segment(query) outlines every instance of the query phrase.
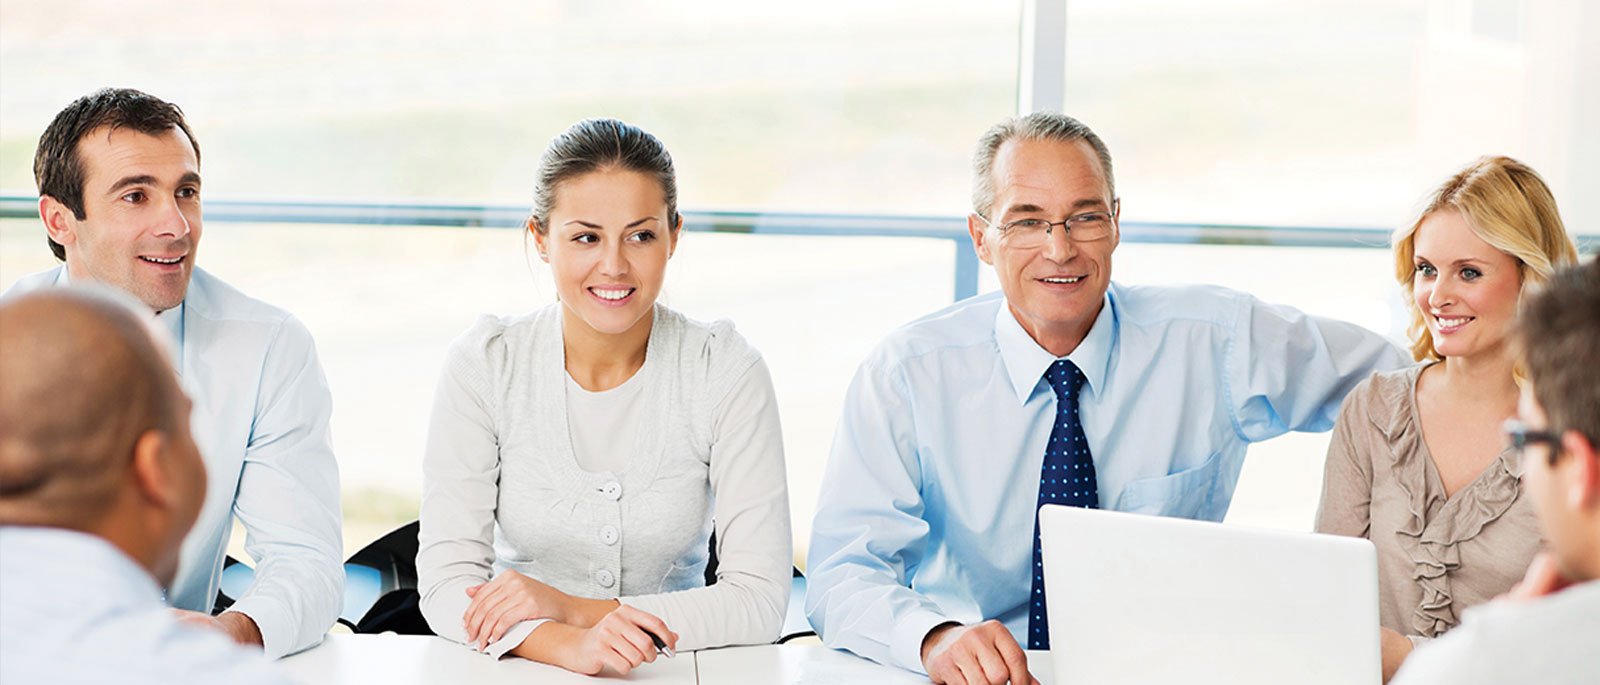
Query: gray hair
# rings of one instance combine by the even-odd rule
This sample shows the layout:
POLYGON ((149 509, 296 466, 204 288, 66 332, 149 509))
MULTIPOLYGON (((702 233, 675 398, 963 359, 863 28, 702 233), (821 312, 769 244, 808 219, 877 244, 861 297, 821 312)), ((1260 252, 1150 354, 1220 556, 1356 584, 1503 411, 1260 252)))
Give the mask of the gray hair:
POLYGON ((1111 155, 1102 140, 1086 125, 1074 118, 1057 112, 1037 112, 1023 117, 1014 117, 1001 122, 988 130, 980 140, 973 161, 973 188, 972 199, 974 211, 983 214, 990 211, 996 195, 993 167, 999 148, 1006 142, 1015 138, 1029 141, 1044 140, 1062 142, 1086 141, 1094 150, 1100 161, 1112 199, 1116 198, 1111 155))
POLYGON ((540 161, 532 217, 536 222, 534 229, 544 236, 548 232, 549 216, 555 201, 555 193, 560 184, 575 177, 607 168, 619 168, 655 176, 661 186, 668 212, 669 225, 676 229, 678 222, 675 174, 672 160, 664 145, 654 136, 637 127, 615 119, 587 119, 574 124, 550 142, 540 161))

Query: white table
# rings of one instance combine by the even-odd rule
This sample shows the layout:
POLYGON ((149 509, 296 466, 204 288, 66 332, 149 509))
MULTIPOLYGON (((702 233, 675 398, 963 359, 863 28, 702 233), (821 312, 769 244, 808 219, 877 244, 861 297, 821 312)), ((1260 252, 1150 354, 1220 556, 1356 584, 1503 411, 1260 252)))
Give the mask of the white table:
MULTIPOLYGON (((322 645, 278 662, 292 678, 309 685, 472 683, 476 685, 515 683, 522 685, 624 682, 700 685, 830 684, 927 685, 928 678, 818 645, 772 645, 715 649, 681 654, 671 659, 659 658, 624 677, 590 677, 517 658, 496 660, 440 637, 336 634, 326 636, 322 645)), ((1051 685, 1048 652, 1028 652, 1031 672, 1044 685, 1051 685)))
POLYGON ((628 682, 694 685, 697 681, 694 654, 683 654, 671 659, 660 658, 622 678, 598 679, 572 673, 560 668, 517 658, 498 660, 442 638, 426 636, 332 634, 325 637, 322 645, 279 661, 291 678, 308 685, 331 684, 427 685, 461 683, 492 685, 500 683, 537 684, 592 684, 607 680, 628 682))
MULTIPOLYGON (((840 685, 866 683, 874 685, 927 685, 930 681, 924 676, 897 668, 880 665, 852 654, 818 645, 767 645, 706 650, 695 653, 698 667, 699 685, 794 684, 817 685, 840 685)), ((1048 651, 1029 651, 1028 655, 1030 672, 1044 685, 1052 685, 1048 651)))

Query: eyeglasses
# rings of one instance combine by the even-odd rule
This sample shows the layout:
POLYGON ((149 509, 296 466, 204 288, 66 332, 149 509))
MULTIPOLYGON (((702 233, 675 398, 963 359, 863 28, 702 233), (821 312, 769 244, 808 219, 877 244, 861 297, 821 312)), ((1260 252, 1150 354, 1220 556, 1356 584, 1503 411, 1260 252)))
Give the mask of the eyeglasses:
MULTIPOLYGON (((1103 239, 1111 235, 1114 227, 1114 216, 1112 211, 1092 211, 1071 216, 1062 221, 1052 222, 1037 218, 1026 218, 1005 223, 998 226, 981 214, 973 213, 987 224, 999 228, 1001 245, 1014 249, 1030 249, 1043 246, 1047 241, 1047 237, 1056 225, 1062 226, 1070 240, 1085 242, 1103 239)), ((1117 201, 1113 201, 1114 208, 1117 201)))
POLYGON ((1560 432, 1535 429, 1522 422, 1515 419, 1508 419, 1503 423, 1502 430, 1506 435, 1511 447, 1521 456, 1529 445, 1544 443, 1551 446, 1550 462, 1554 463, 1559 452, 1560 440, 1560 432))

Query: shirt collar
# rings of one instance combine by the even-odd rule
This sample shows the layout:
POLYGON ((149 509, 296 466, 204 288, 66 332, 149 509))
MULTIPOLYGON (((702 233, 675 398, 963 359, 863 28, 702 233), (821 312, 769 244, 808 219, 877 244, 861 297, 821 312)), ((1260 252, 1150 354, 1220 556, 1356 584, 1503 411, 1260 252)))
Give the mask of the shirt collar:
MULTIPOLYGON (((184 344, 184 316, 186 300, 172 308, 153 315, 156 321, 165 328, 169 335, 172 346, 172 361, 180 376, 182 367, 181 361, 184 344)), ((69 269, 63 263, 57 281, 57 286, 69 286, 72 281, 69 269)))
POLYGON ((184 323, 185 303, 181 301, 176 307, 155 314, 156 321, 166 329, 172 342, 173 354, 172 360, 175 368, 179 370, 180 377, 182 366, 181 362, 184 345, 184 323))
MULTIPOLYGON (((1002 300, 995 320, 995 336, 1005 368, 1020 403, 1026 403, 1042 382, 1044 373, 1057 358, 1039 345, 1020 325, 1007 302, 1002 300)), ((1117 325, 1114 302, 1109 290, 1104 297, 1101 309, 1084 340, 1064 358, 1072 361, 1082 372, 1086 379, 1085 386, 1092 395, 1101 391, 1106 378, 1117 325)))

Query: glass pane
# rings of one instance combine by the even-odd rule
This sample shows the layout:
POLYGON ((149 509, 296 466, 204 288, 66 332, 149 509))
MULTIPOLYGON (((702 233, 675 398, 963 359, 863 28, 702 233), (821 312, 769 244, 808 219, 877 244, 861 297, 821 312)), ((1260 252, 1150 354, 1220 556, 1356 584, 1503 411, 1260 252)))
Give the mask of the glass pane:
POLYGON ((1520 2, 1516 0, 1310 0, 1286 3, 1267 0, 1191 3, 1162 0, 1072 0, 1069 4, 1066 109, 1100 132, 1114 152, 1125 219, 1138 220, 1390 228, 1406 222, 1423 193, 1480 154, 1507 154, 1531 164, 1551 184, 1570 230, 1600 233, 1600 168, 1593 161, 1600 148, 1593 40, 1600 15, 1576 3, 1520 2))
POLYGON ((444 13, 437 2, 381 0, 209 4, 156 0, 126 6, 6 0, 0 46, 0 188, 32 190, 31 159, 36 137, 56 111, 77 96, 110 84, 149 91, 184 107, 203 148, 208 195, 440 198, 521 202, 530 197, 537 159, 550 138, 581 117, 614 116, 637 124, 662 138, 679 164, 681 204, 692 207, 725 206, 955 214, 964 212, 970 151, 979 132, 1015 108, 1018 7, 981 0, 767 3, 724 0, 453 2, 444 13))

